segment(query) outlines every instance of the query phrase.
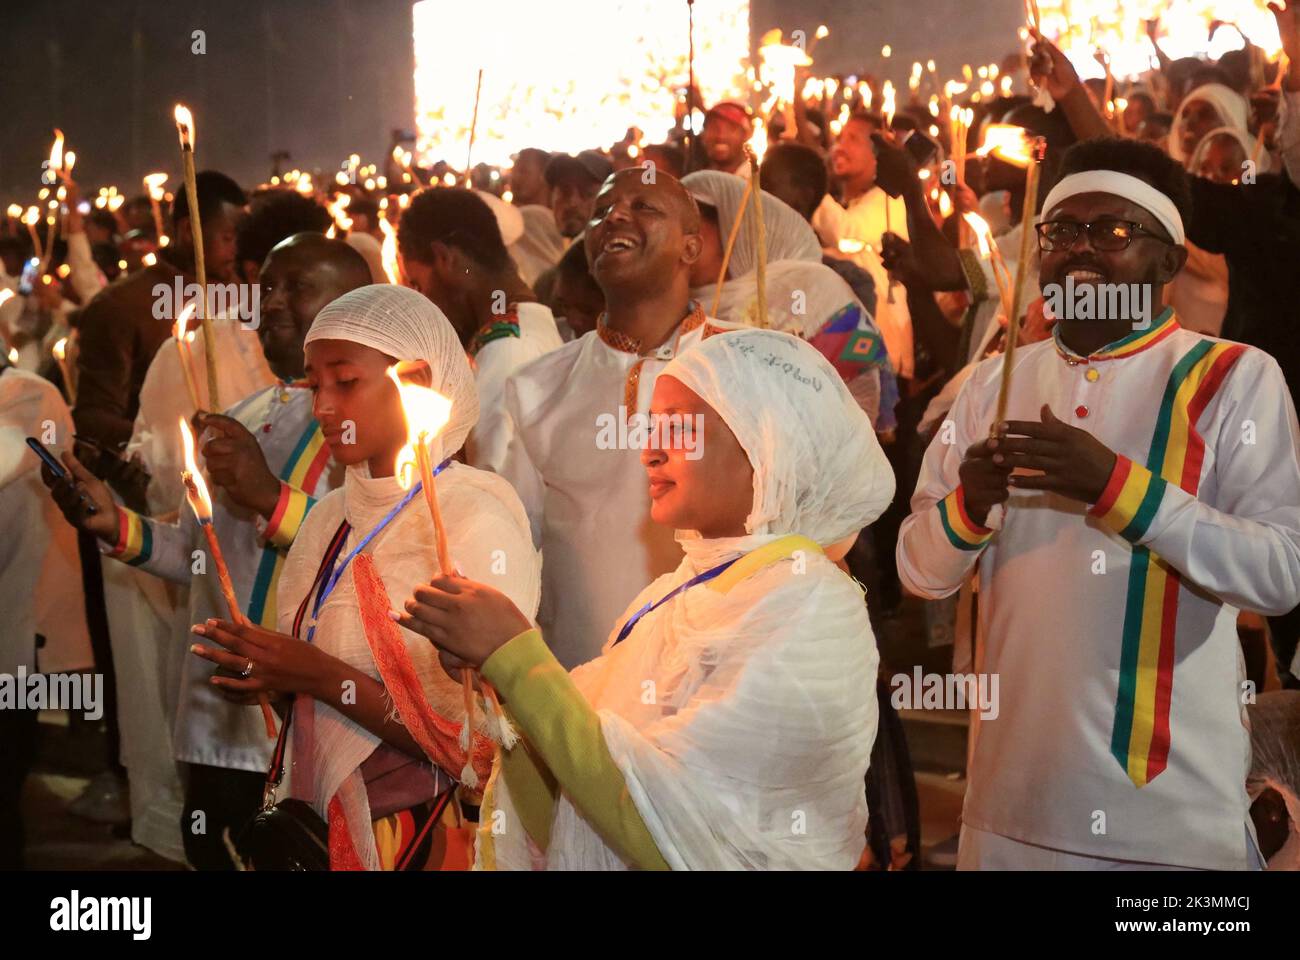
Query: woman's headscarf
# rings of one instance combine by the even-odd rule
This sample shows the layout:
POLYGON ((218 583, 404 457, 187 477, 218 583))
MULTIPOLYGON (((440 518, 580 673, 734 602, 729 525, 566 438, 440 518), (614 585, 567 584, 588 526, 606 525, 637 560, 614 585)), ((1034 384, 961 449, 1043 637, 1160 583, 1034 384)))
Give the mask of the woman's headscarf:
POLYGON ((1268 151, 1257 149, 1258 140, 1243 128, 1221 126, 1210 131, 1203 137, 1187 166, 1188 170, 1193 173, 1199 170, 1214 139, 1220 136, 1230 137, 1239 143, 1247 160, 1255 160, 1257 173, 1267 173, 1272 165, 1268 151))
POLYGON ((1214 108, 1220 119, 1220 126, 1232 127, 1248 133, 1248 104, 1242 96, 1223 84, 1211 83, 1196 88, 1186 95, 1180 105, 1169 136, 1169 151, 1172 158, 1186 165, 1188 160, 1181 143, 1186 111, 1191 103, 1198 100, 1206 102, 1214 108))
POLYGON ((396 360, 427 361, 432 373, 431 387, 452 401, 450 418, 430 452, 435 463, 458 452, 478 419, 479 409, 476 385, 462 345, 450 322, 438 307, 416 291, 394 284, 376 284, 355 289, 333 301, 320 311, 305 338, 304 345, 323 339, 343 340, 368 346, 396 360))
MULTIPOLYGON (((746 277, 757 268, 758 256, 752 209, 747 200, 745 210, 740 209, 746 186, 746 180, 736 175, 715 171, 699 171, 685 176, 681 182, 698 202, 717 209, 719 228, 724 245, 737 218, 743 215, 745 219, 738 234, 728 266, 728 278, 746 277)), ((796 211, 765 191, 761 194, 766 237, 767 259, 769 264, 785 260, 802 260, 820 263, 822 254, 820 243, 810 224, 796 211)))
MULTIPOLYGON (((861 589, 825 557, 816 555, 770 565, 718 593, 703 584, 642 616, 630 638, 618 645, 616 623, 601 657, 572 671, 573 681, 599 714, 604 742, 664 860, 675 869, 852 869, 865 845, 866 801, 862 785, 876 732, 877 708, 872 688, 879 661, 861 589), (806 834, 791 833, 791 811, 802 811, 810 825, 806 834)), ((745 538, 683 540, 688 560, 673 573, 658 579, 633 600, 626 615, 669 594, 702 567, 793 532, 824 545, 843 538, 875 519, 892 499, 894 478, 867 420, 830 364, 814 348, 788 333, 750 329, 714 334, 675 359, 660 376, 674 376, 715 409, 743 446, 754 468, 754 500, 745 538)), ((564 794, 560 797, 551 829, 545 864, 550 869, 617 869, 626 866, 564 794)), ((523 830, 510 828, 491 843, 498 867, 528 868, 523 830)), ((508 777, 502 777, 494 800, 509 824, 518 822, 508 777)))
MULTIPOLYGON (((384 525, 313 616, 318 628, 313 641, 324 652, 385 683, 396 704, 406 696, 408 728, 420 717, 425 731, 435 726, 430 713, 459 726, 466 716, 460 686, 442 671, 435 648, 413 633, 399 632, 383 656, 374 652, 384 633, 375 629, 375 605, 397 606, 438 568, 434 529, 421 501, 393 513, 405 493, 394 476, 372 477, 366 462, 348 467, 343 490, 323 498, 308 514, 288 556, 278 586, 279 628, 292 633, 296 609, 313 592, 316 572, 342 519, 351 524, 350 546, 384 525), (382 674, 381 660, 391 668, 382 674), (406 667, 391 669, 403 659, 406 667)), ((451 417, 430 451, 435 463, 458 451, 478 418, 477 389, 463 348, 447 317, 423 296, 399 285, 381 284, 359 288, 333 301, 319 313, 304 342, 343 340, 368 346, 396 360, 428 362, 432 372, 431 387, 451 400, 451 417)), ((490 583, 507 594, 527 616, 535 614, 540 586, 540 562, 531 541, 527 517, 514 489, 498 475, 455 462, 437 477, 436 486, 451 559, 471 578, 490 583)), ((381 742, 377 736, 326 704, 303 699, 295 709, 292 795, 310 801, 323 817, 339 801, 359 863, 373 870, 380 864, 362 765, 381 742)), ((481 710, 475 713, 475 731, 479 738, 488 731, 481 710)), ((431 762, 439 762, 418 737, 431 762)))
POLYGON ((825 546, 848 537, 876 519, 892 499, 895 485, 870 423, 831 364, 815 348, 794 336, 776 331, 737 330, 714 335, 674 359, 660 376, 674 377, 705 400, 718 413, 744 449, 753 467, 754 501, 746 526, 748 535, 770 537, 799 533, 825 546))

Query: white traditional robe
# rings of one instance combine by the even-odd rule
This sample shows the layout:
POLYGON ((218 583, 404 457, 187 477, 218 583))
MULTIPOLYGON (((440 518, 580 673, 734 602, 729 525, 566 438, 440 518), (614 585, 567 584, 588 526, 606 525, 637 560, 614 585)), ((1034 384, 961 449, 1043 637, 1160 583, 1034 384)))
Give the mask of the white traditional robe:
POLYGON ((932 599, 956 592, 979 559, 979 671, 1001 678, 997 718, 973 718, 974 743, 962 822, 969 828, 1084 857, 1219 869, 1245 869, 1251 862, 1246 776, 1251 761, 1243 709, 1244 670, 1235 626, 1239 610, 1283 614, 1300 602, 1300 437, 1283 374, 1263 351, 1185 331, 1168 314, 1087 360, 1066 354, 1053 339, 1021 348, 1016 355, 1007 419, 1038 421, 1045 402, 1061 420, 1090 432, 1123 458, 1100 502, 1092 507, 1047 492, 1013 490, 1006 511, 993 510, 986 530, 971 524, 960 501, 958 469, 967 446, 988 435, 996 405, 1002 359, 993 357, 976 368, 926 455, 897 550, 899 575, 907 589, 932 599))
POLYGON ((525 364, 561 346, 563 342, 550 309, 541 303, 525 302, 516 305, 513 317, 517 324, 517 332, 498 336, 486 343, 474 353, 472 362, 479 399, 479 418, 466 443, 466 460, 473 466, 499 473, 503 465, 513 428, 504 406, 505 380, 516 370, 525 364))
MULTIPOLYGON (((650 521, 648 484, 638 449, 602 449, 597 437, 632 411, 623 409, 626 378, 639 356, 609 347, 594 330, 518 370, 506 383, 506 405, 514 432, 501 474, 515 486, 527 510, 534 539, 544 558, 542 597, 537 619, 549 646, 567 669, 596 657, 613 620, 648 582, 678 567, 683 554, 671 531, 650 521)), ((675 337, 671 337, 643 363, 636 391, 636 411, 647 413, 657 376, 672 358, 675 337)), ((677 353, 698 344, 703 326, 681 335, 677 353)))
POLYGON ((812 223, 823 242, 870 273, 875 283, 877 300, 872 311, 876 324, 885 340, 891 363, 901 377, 911 378, 914 367, 913 334, 905 287, 898 283, 893 286, 893 303, 890 303, 890 280, 881 260, 882 236, 887 230, 906 240, 908 236, 906 207, 902 198, 889 198, 880 187, 876 186, 843 207, 828 194, 814 213, 812 223), (846 251, 838 247, 841 240, 865 244, 859 251, 846 251))
POLYGON ((11 367, 0 368, 0 518, 6 534, 0 540, 0 598, 4 611, 4 628, 0 632, 0 673, 14 674, 20 665, 30 672, 54 673, 89 668, 93 663, 88 634, 76 531, 65 521, 40 478, 40 461, 25 442, 28 435, 41 440, 56 454, 71 447, 73 428, 69 410, 56 388, 40 376, 11 367), (44 646, 37 650, 36 634, 44 636, 44 646))

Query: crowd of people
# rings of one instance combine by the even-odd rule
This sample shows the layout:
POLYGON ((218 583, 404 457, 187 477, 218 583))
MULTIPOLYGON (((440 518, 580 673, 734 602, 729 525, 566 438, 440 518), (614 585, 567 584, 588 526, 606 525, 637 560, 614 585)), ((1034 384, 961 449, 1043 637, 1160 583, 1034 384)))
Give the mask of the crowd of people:
MULTIPOLYGON (((1084 81, 1053 42, 1035 34, 1021 66, 1028 94, 973 99, 968 156, 918 95, 886 116, 857 93, 842 121, 815 95, 762 118, 767 149, 754 154, 755 112, 737 100, 709 105, 697 137, 683 118, 665 143, 643 144, 641 131, 571 156, 524 146, 508 171, 405 167, 378 186, 269 182, 247 190, 219 171, 202 171, 159 214, 143 196, 111 210, 87 205, 67 173, 58 228, 0 221, 0 483, 0 591, 6 615, 0 674, 102 674, 111 756, 72 810, 95 820, 129 822, 135 841, 196 869, 915 869, 922 863, 916 787, 879 637, 899 635, 909 604, 953 651, 952 677, 995 676, 998 704, 972 713, 958 863, 961 869, 1300 869, 1300 427, 1300 3, 1273 5, 1286 57, 1270 65, 1248 47, 1217 60, 1160 58, 1160 69, 1113 87, 1084 81), (401 467, 413 433, 406 392, 421 386, 450 401, 423 479, 401 467), (182 422, 191 424, 212 502, 210 520, 189 508, 182 422), (171 292, 196 281, 200 253, 208 283, 242 293, 186 313, 171 292), (975 150, 998 130, 1031 150, 975 150), (39 460, 27 437, 56 452, 61 469, 39 460), (1085 287, 1099 308, 1075 309, 1085 287)), ((36 711, 0 709, 0 867, 23 864, 22 790, 39 737, 36 711)))

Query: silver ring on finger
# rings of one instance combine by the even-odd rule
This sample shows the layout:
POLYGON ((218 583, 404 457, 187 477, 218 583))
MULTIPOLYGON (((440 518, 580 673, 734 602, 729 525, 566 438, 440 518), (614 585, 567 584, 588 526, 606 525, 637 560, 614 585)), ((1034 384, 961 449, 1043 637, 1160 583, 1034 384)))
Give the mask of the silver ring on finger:
POLYGON ((247 679, 252 675, 255 665, 253 661, 249 659, 240 674, 241 678, 247 679))

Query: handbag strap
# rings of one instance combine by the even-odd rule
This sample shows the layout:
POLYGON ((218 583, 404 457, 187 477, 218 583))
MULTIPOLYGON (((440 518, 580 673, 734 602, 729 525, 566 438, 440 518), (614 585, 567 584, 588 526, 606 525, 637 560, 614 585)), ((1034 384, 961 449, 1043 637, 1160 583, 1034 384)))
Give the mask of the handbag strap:
MULTIPOLYGON (((279 733, 268 770, 263 795, 263 808, 268 809, 274 804, 275 792, 283 780, 284 772, 284 760, 296 701, 296 697, 290 699, 279 733)), ((301 623, 314 595, 321 589, 328 571, 332 570, 351 530, 348 521, 343 519, 322 558, 320 566, 311 587, 300 606, 294 622, 294 634, 298 633, 301 623)))

